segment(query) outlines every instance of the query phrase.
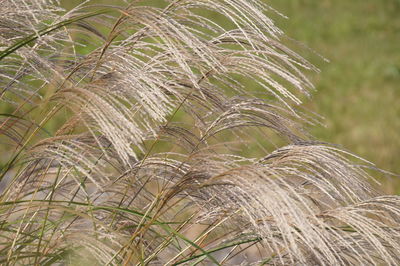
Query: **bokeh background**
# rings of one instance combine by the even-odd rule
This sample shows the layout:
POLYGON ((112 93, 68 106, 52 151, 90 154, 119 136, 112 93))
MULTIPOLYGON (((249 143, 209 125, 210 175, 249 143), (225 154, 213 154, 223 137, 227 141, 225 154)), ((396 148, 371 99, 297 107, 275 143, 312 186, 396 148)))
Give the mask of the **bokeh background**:
MULTIPOLYGON (((317 88, 311 99, 305 99, 305 108, 322 115, 325 126, 314 126, 309 129, 317 139, 338 144, 372 162, 378 167, 400 175, 400 0, 264 0, 272 7, 289 18, 285 18, 273 12, 270 13, 277 25, 286 32, 287 37, 283 37, 282 41, 318 67, 322 73, 307 73, 317 88), (331 62, 326 62, 323 57, 331 62)), ((400 176, 381 175, 389 177, 382 182, 386 192, 400 194, 400 176)), ((83 0, 61 0, 63 6, 68 9, 83 0)), ((110 0, 99 0, 94 2, 110 4, 110 0)), ((162 1, 148 0, 156 3, 162 1)))
MULTIPOLYGON (((267 3, 280 12, 286 15, 288 19, 276 17, 275 22, 290 37, 300 42, 331 61, 326 62, 299 44, 295 50, 299 52, 319 68, 321 73, 310 76, 317 89, 312 100, 305 103, 307 107, 325 117, 324 122, 326 127, 311 127, 312 134, 319 139, 338 144, 368 160, 374 162, 378 167, 400 175, 400 0, 268 0, 267 3)), ((400 176, 383 182, 386 191, 390 193, 400 193, 400 176)))

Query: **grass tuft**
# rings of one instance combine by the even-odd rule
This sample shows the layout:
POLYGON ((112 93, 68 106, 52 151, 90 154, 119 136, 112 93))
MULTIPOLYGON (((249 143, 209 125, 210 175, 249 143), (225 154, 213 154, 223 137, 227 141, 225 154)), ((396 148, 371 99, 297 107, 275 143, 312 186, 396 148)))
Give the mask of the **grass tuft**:
POLYGON ((1 103, 5 106, 0 115, 0 140, 3 144, 0 191, 0 263, 7 265, 97 264, 102 265, 208 265, 268 264, 331 265, 396 265, 400 263, 400 197, 384 196, 369 184, 374 179, 364 170, 372 164, 355 155, 329 144, 317 141, 307 132, 304 125, 317 124, 319 119, 300 106, 314 88, 306 74, 318 69, 280 42, 282 33, 269 18, 275 11, 260 0, 222 0, 126 1, 100 6, 89 0, 65 11, 56 0, 4 0, 0 14, 0 65, 1 103), (257 158, 245 154, 263 154, 257 158))

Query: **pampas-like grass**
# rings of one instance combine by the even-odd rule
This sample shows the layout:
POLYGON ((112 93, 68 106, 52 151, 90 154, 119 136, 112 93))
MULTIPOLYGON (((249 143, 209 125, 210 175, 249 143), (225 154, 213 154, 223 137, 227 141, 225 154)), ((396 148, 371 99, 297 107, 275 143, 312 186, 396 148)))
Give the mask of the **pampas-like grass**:
POLYGON ((316 68, 279 42, 281 33, 268 16, 275 11, 259 0, 182 0, 158 1, 128 1, 119 7, 112 1, 107 5, 95 5, 89 0, 69 11, 64 11, 56 0, 2 0, 0 16, 0 74, 2 113, 0 117, 0 130, 5 164, 1 170, 0 227, 0 263, 6 265, 121 265, 177 265, 181 264, 250 265, 280 264, 302 265, 398 265, 400 261, 400 197, 384 196, 370 186, 371 178, 365 170, 369 163, 337 147, 314 141, 302 126, 314 123, 314 119, 300 110, 302 95, 308 95, 313 86, 302 72, 316 68))

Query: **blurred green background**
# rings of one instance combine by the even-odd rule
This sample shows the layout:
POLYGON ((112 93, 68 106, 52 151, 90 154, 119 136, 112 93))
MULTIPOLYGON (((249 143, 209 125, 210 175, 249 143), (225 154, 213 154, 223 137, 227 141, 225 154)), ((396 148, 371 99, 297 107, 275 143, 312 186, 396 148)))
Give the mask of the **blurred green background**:
MULTIPOLYGON (((313 135, 320 140, 338 144, 372 162, 378 167, 400 175, 400 18, 400 0, 264 0, 273 8, 288 16, 288 20, 271 12, 272 17, 276 23, 290 38, 282 38, 284 42, 319 68, 321 73, 308 73, 317 89, 312 98, 305 100, 305 107, 325 117, 325 127, 317 126, 309 128, 313 135), (323 60, 317 53, 330 60, 330 64, 323 60)), ((386 181, 382 182, 387 193, 400 193, 400 177, 391 177, 386 181)), ((62 0, 63 7, 70 8, 78 3, 82 3, 82 0, 62 0)), ((108 0, 100 0, 92 2, 105 3, 114 3, 108 0)))
MULTIPOLYGON (((317 89, 312 99, 306 99, 304 104, 306 108, 323 116, 325 127, 317 126, 310 128, 313 135, 321 140, 337 144, 374 163, 378 167, 400 175, 400 31, 400 0, 264 0, 272 7, 289 18, 284 18, 271 12, 272 17, 276 23, 291 39, 282 38, 284 42, 319 68, 321 73, 309 75, 317 89), (329 60, 328 64, 318 54, 329 60)), ((392 177, 388 175, 389 179, 382 181, 387 193, 400 193, 400 177, 392 177)), ((65 7, 71 7, 83 0, 63 0, 65 7)), ((100 3, 111 3, 106 0, 96 0, 100 3)), ((156 3, 161 1, 149 0, 156 3)))
MULTIPOLYGON (((377 167, 400 174, 400 35, 400 0, 267 0, 268 4, 289 18, 274 17, 276 24, 289 36, 330 60, 326 62, 299 44, 293 48, 322 70, 320 74, 310 76, 317 90, 314 94, 313 98, 305 103, 308 108, 324 116, 326 127, 317 127, 311 128, 311 132, 319 139, 338 144, 368 160, 374 162, 377 167)), ((384 182, 385 190, 390 193, 400 193, 400 177, 394 177, 384 182)))

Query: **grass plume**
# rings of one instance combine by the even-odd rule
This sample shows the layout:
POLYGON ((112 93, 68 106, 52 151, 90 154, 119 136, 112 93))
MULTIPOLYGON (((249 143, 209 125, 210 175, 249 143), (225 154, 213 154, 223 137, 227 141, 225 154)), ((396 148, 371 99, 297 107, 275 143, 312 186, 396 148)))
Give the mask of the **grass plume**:
POLYGON ((64 10, 56 0, 6 0, 1 2, 0 22, 0 74, 2 113, 0 117, 0 139, 4 148, 0 196, 0 263, 10 265, 92 264, 107 265, 252 264, 347 265, 351 264, 396 265, 400 263, 400 197, 382 195, 370 185, 371 178, 365 169, 372 164, 348 152, 314 140, 303 126, 315 123, 316 119, 301 110, 300 103, 314 88, 303 72, 318 69, 280 42, 281 32, 267 15, 275 11, 260 0, 181 0, 159 1, 135 1, 105 5, 85 1, 71 10, 64 10), (247 150, 260 156, 244 156, 247 150))

